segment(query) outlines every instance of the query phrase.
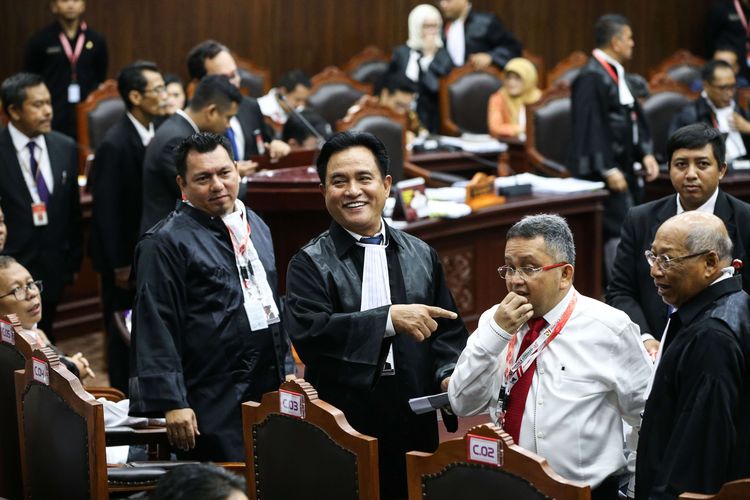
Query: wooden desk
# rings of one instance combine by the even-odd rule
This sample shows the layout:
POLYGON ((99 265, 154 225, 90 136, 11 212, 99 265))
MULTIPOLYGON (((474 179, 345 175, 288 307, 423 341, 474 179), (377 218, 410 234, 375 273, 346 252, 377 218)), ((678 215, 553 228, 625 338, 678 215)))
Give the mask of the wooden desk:
MULTIPOLYGON (((578 254, 579 272, 575 280, 576 287, 583 294, 597 298, 601 297, 602 237, 602 202, 606 195, 606 191, 567 196, 528 196, 511 200, 503 206, 487 208, 460 219, 419 221, 408 225, 405 230, 425 241, 436 249, 445 268, 447 280, 463 317, 469 327, 473 328, 482 312, 500 300, 505 294, 504 283, 495 271, 504 261, 505 232, 524 215, 546 212, 559 214, 567 218, 573 232, 578 254)), ((274 241, 277 268, 280 274, 280 291, 285 290, 286 268, 291 257, 312 238, 328 228, 330 221, 314 170, 308 172, 305 166, 254 176, 249 180, 246 204, 258 212, 270 227, 274 241)))
POLYGON ((477 154, 460 151, 450 152, 429 152, 412 154, 406 159, 412 163, 428 170, 459 174, 464 174, 468 177, 479 171, 495 174, 497 169, 498 153, 487 153, 477 154))

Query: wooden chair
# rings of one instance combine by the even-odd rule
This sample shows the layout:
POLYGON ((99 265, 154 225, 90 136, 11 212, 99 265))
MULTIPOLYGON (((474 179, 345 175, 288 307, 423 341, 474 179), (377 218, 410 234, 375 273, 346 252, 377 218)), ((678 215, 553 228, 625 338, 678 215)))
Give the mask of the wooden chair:
POLYGON ((470 429, 464 437, 442 442, 435 453, 408 452, 406 457, 409 500, 437 500, 463 498, 475 500, 492 499, 522 499, 526 500, 552 498, 559 500, 590 500, 591 490, 590 486, 564 479, 552 470, 545 459, 515 445, 509 435, 492 424, 483 424, 470 429))
POLYGON ((269 70, 258 66, 251 61, 235 54, 234 56, 241 79, 240 88, 245 95, 255 98, 261 97, 269 92, 271 88, 271 75, 269 70))
POLYGON ((659 163, 667 162, 666 153, 666 144, 669 134, 669 128, 673 116, 692 100, 698 97, 697 93, 693 92, 687 87, 671 80, 661 80, 650 86, 651 95, 646 99, 642 106, 645 118, 650 130, 654 148, 654 154, 659 163))
POLYGON ((571 128, 571 102, 570 89, 562 86, 546 90, 538 102, 526 108, 527 118, 527 129, 526 152, 528 159, 528 163, 542 174, 559 177, 569 177, 570 174, 565 165, 569 143, 572 139, 571 128))
POLYGON ((741 479, 724 484, 719 492, 716 495, 691 493, 684 493, 680 495, 679 500, 745 500, 750 498, 750 479, 741 479))
POLYGON ((690 51, 682 49, 677 51, 673 54, 665 59, 654 69, 649 74, 649 80, 652 81, 656 75, 662 74, 674 81, 689 86, 695 81, 700 79, 700 74, 701 68, 705 65, 706 60, 691 53, 690 51))
POLYGON ((527 49, 523 49, 522 53, 522 57, 527 59, 532 62, 535 67, 537 71, 538 79, 538 86, 541 88, 546 80, 546 66, 543 57, 530 51, 527 49))
POLYGON ((375 46, 371 45, 366 47, 360 52, 351 57, 347 63, 343 66, 343 71, 356 81, 369 84, 375 86, 382 77, 387 71, 390 61, 390 56, 375 46))
POLYGON ((134 492, 153 488, 157 479, 166 472, 163 468, 107 468, 106 462, 103 405, 84 390, 79 380, 61 364, 57 355, 48 347, 32 350, 30 358, 26 360, 25 369, 15 372, 16 399, 24 492, 26 498, 107 499, 110 492, 134 492))
POLYGON ((557 85, 562 85, 570 87, 582 68, 587 62, 589 56, 582 51, 575 51, 557 63, 547 74, 547 87, 553 87, 557 85))
POLYGON ((116 79, 109 79, 100 84, 97 89, 89 94, 84 101, 76 104, 77 126, 77 135, 80 146, 79 151, 79 173, 84 175, 86 162, 90 160, 95 150, 102 141, 107 131, 125 112, 125 105, 118 92, 116 79))
POLYGON ((477 70, 468 64, 451 71, 448 75, 441 79, 439 96, 442 133, 449 135, 459 135, 464 132, 480 134, 488 134, 487 121, 487 109, 490 96, 502 86, 502 72, 493 65, 484 70, 477 70))
POLYGON ((345 116, 349 108, 363 95, 372 93, 372 86, 355 80, 335 66, 330 66, 311 78, 312 85, 308 101, 308 106, 318 112, 333 128, 337 121, 345 116))
POLYGON ((379 500, 377 439, 359 433, 352 428, 341 411, 319 399, 314 388, 302 379, 282 383, 279 391, 264 394, 261 403, 243 402, 242 409, 247 464, 246 473, 248 492, 251 499, 260 498, 267 500, 294 498, 300 500, 325 498, 331 500, 348 499, 379 500))
POLYGON ((23 336, 17 333, 21 327, 16 315, 0 316, 0 430, 0 494, 0 498, 21 498, 23 489, 22 485, 21 466, 17 417, 14 372, 24 368, 26 359, 31 357, 32 348, 23 336))

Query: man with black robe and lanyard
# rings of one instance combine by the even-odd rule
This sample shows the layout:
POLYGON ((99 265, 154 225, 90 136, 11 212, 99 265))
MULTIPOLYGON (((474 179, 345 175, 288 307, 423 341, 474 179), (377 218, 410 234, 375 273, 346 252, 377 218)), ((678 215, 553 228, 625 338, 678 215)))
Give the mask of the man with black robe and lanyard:
POLYGON ((382 142, 371 134, 343 132, 335 135, 322 147, 317 164, 326 206, 333 219, 329 230, 314 239, 291 259, 287 276, 286 328, 306 368, 305 377, 317 390, 320 398, 343 411, 349 423, 358 431, 378 439, 381 499, 406 498, 405 452, 412 450, 433 452, 439 443, 436 413, 417 415, 409 409, 408 400, 446 390, 456 360, 466 341, 467 333, 446 282, 442 266, 435 250, 417 238, 387 225, 382 218, 382 212, 392 181, 388 171, 388 155, 382 142))
MULTIPOLYGON (((505 264, 498 270, 508 289, 506 297, 481 316, 476 330, 470 337, 451 378, 448 390, 451 406, 458 415, 474 415, 489 409, 492 419, 504 428, 517 444, 547 459, 552 468, 563 477, 592 485, 592 499, 617 499, 620 477, 626 468, 622 420, 635 427, 639 424, 652 365, 641 341, 638 328, 624 313, 596 300, 579 294, 573 287, 575 252, 572 234, 564 219, 556 215, 526 216, 511 228, 506 235, 505 264)), ((627 471, 632 475, 635 461, 633 454, 627 459, 627 471)))
POLYGON ((147 232, 137 246, 134 265, 137 278, 131 349, 130 415, 165 417, 169 440, 180 451, 180 458, 204 461, 244 461, 244 451, 240 404, 249 400, 259 401, 264 392, 276 390, 283 379, 284 356, 287 346, 280 323, 276 286, 277 274, 270 232, 265 223, 238 199, 239 175, 236 163, 231 158, 231 146, 226 138, 212 133, 196 133, 183 141, 176 149, 177 181, 184 199, 173 212, 147 232))

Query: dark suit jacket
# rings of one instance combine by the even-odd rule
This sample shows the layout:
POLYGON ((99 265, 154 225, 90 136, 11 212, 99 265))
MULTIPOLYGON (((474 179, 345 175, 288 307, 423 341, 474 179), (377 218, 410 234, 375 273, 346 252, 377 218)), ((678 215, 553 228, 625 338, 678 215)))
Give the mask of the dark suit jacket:
MULTIPOLYGON (((465 53, 467 61, 470 54, 485 52, 492 56, 493 63, 502 69, 510 59, 521 56, 522 50, 522 45, 511 32, 506 29, 498 17, 493 13, 476 12, 472 9, 469 13, 464 24, 465 38, 465 53)), ((445 29, 442 36, 445 43, 445 29)))
POLYGON ((175 208, 176 201, 180 198, 180 190, 176 182, 177 170, 173 150, 181 141, 196 132, 191 125, 185 118, 175 113, 160 126, 146 151, 143 163, 143 185, 142 189, 143 197, 140 231, 141 234, 167 215, 175 208))
MULTIPOLYGON (((454 68, 453 63, 446 49, 441 48, 436 53, 427 71, 422 71, 420 66, 418 86, 417 113, 422 124, 432 133, 438 133, 440 124, 438 95, 440 79, 446 75, 454 68)), ((404 75, 411 55, 411 49, 405 44, 394 49, 388 72, 397 72, 404 75)))
MULTIPOLYGON (((669 134, 684 126, 697 123, 704 123, 710 126, 714 126, 715 117, 713 111, 704 97, 699 98, 685 105, 672 119, 670 125, 669 134)), ((750 136, 745 134, 741 134, 746 150, 750 152, 750 136)), ((750 119, 748 113, 737 105, 736 112, 746 119, 750 119)))
POLYGON ((146 149, 135 127, 127 115, 123 115, 106 133, 102 142, 96 151, 94 165, 89 176, 88 186, 93 198, 92 219, 89 248, 95 269, 100 272, 132 265, 134 249, 138 239, 141 219, 142 201, 142 169, 146 149))
MULTIPOLYGON (((658 295, 643 252, 649 249, 659 226, 665 221, 676 214, 676 195, 671 195, 633 208, 632 207, 624 221, 612 275, 612 279, 606 291, 606 302, 610 305, 626 312, 634 322, 638 324, 642 333, 649 333, 657 339, 661 339, 666 324, 668 307, 658 295)), ((720 190, 717 199, 714 214, 723 220, 734 245, 733 257, 743 260, 746 264, 742 271, 744 289, 750 289, 750 264, 747 253, 750 248, 750 205, 720 190)))
POLYGON ((54 131, 45 135, 54 181, 53 192, 47 204, 48 224, 44 226, 34 226, 31 209, 32 199, 25 182, 9 132, 7 128, 0 133, 0 204, 4 213, 8 232, 4 253, 12 256, 28 269, 34 279, 43 279, 45 299, 54 302, 58 301, 65 285, 72 282, 73 274, 79 271, 82 258, 82 243, 80 197, 77 180, 78 168, 77 147, 71 139, 54 131))
POLYGON ((273 132, 270 127, 264 120, 262 113, 256 99, 248 97, 244 97, 237 112, 236 116, 239 121, 242 128, 245 140, 245 151, 243 156, 243 160, 249 160, 250 156, 259 154, 256 141, 256 134, 261 133, 264 142, 268 142, 273 139, 273 132))

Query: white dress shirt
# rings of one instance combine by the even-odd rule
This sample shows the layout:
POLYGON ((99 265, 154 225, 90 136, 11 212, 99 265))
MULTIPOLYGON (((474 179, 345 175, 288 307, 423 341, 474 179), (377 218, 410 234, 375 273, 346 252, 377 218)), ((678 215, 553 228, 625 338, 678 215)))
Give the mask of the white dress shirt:
POLYGON ((465 18, 461 17, 452 21, 448 28, 446 35, 446 48, 455 66, 462 66, 465 62, 465 53, 466 49, 465 36, 465 18))
POLYGON ((129 111, 126 114, 128 118, 134 126, 144 146, 148 146, 148 145, 153 138, 155 134, 153 123, 149 123, 149 127, 147 128, 142 125, 129 111))
POLYGON ((257 101, 262 114, 277 123, 282 124, 286 123, 288 116, 286 112, 280 104, 276 96, 277 92, 277 88, 272 88, 269 93, 261 97, 257 101))
MULTIPOLYGON (((623 419, 632 426, 638 426, 645 403, 645 392, 653 366, 642 344, 638 328, 626 314, 603 303, 579 294, 576 306, 568 322, 560 333, 537 358, 537 365, 526 401, 518 445, 547 459, 552 468, 566 479, 581 481, 596 487, 607 477, 625 468, 626 461, 623 449, 623 419)), ((496 305, 481 315, 477 329, 470 337, 451 378, 448 392, 452 408, 459 415, 474 415, 489 409, 493 421, 497 420, 495 411, 505 366, 506 349, 511 336, 493 321, 496 305)), ((566 308, 574 292, 572 286, 567 295, 543 317, 550 325, 554 325, 566 308)), ((515 358, 529 326, 525 325, 519 329, 515 358)), ((628 458, 628 470, 634 472, 635 453, 628 458)))
MULTIPOLYGON (((710 214, 714 214, 715 209, 715 205, 718 197, 718 186, 714 192, 705 203, 696 209, 695 211, 698 212, 710 214)), ((676 215, 680 215, 685 211, 680 201, 679 192, 676 197, 676 215)))
POLYGON ((35 155, 38 167, 44 180, 50 195, 52 195, 54 190, 54 180, 48 151, 44 135, 40 134, 32 139, 28 137, 19 130, 10 122, 8 128, 16 153, 21 170, 28 189, 34 203, 38 203, 40 200, 37 191, 36 181, 31 172, 30 157, 30 151, 28 147, 28 143, 33 141, 37 147, 35 149, 35 155))

